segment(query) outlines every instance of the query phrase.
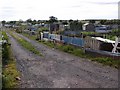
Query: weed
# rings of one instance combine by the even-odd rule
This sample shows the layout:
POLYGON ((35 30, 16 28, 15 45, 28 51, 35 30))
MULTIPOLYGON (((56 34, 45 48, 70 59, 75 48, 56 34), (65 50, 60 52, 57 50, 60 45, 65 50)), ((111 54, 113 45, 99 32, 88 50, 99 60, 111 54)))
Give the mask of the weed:
MULTIPOLYGON (((19 76, 19 73, 16 68, 16 63, 13 57, 10 45, 6 44, 8 43, 3 43, 5 44, 2 44, 2 64, 3 62, 2 73, 3 73, 2 76, 2 87, 5 88, 12 88, 16 87, 18 82, 15 78, 19 76)), ((7 40, 9 42, 8 36, 7 36, 5 32, 2 33, 4 37, 3 40, 7 40)))

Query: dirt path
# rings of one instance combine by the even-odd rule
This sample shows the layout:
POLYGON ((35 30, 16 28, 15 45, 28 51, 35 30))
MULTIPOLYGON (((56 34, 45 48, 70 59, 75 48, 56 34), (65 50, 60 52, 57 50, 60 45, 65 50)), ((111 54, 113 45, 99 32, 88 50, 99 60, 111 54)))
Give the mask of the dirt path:
POLYGON ((9 35, 11 42, 14 55, 16 58, 18 70, 20 71, 22 75, 21 78, 21 82, 20 87, 33 88, 117 88, 118 86, 118 71, 117 69, 106 66, 102 66, 102 65, 91 61, 68 54, 57 50, 54 50, 43 45, 44 44, 39 44, 38 42, 31 40, 21 35, 17 34, 18 35, 33 44, 44 56, 45 57, 41 57, 34 54, 26 50, 17 43, 15 39, 10 36, 9 35))

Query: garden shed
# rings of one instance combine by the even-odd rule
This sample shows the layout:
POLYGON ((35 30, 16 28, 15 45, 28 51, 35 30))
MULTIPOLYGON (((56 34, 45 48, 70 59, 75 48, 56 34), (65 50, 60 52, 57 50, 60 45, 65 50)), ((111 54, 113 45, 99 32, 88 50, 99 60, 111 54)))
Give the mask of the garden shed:
MULTIPOLYGON (((99 37, 86 37, 85 40, 85 48, 89 48, 95 50, 100 50, 112 52, 113 47, 114 49, 113 44, 115 44, 115 41, 107 39, 106 39, 99 37)), ((120 41, 118 44, 118 47, 120 47, 120 41)), ((118 51, 119 52, 120 52, 119 48, 118 51)))

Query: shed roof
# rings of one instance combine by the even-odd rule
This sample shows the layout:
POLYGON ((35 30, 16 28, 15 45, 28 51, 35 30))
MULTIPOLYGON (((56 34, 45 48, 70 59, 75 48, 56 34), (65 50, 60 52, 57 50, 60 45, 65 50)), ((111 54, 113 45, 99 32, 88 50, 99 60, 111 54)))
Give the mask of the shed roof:
POLYGON ((85 25, 89 25, 89 23, 85 23, 84 25, 87 26, 85 25))
MULTIPOLYGON (((115 41, 107 39, 106 39, 99 37, 91 37, 93 38, 100 41, 110 43, 115 43, 115 41)), ((120 42, 119 41, 119 43, 120 43, 120 42)))

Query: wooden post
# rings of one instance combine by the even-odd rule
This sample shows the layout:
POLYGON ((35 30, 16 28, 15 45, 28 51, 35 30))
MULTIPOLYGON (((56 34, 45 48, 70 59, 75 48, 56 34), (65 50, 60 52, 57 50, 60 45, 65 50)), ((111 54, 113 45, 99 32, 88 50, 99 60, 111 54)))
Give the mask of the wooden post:
POLYGON ((114 48, 113 47, 112 53, 116 53, 117 47, 120 40, 120 38, 116 37, 115 44, 112 44, 114 48))

